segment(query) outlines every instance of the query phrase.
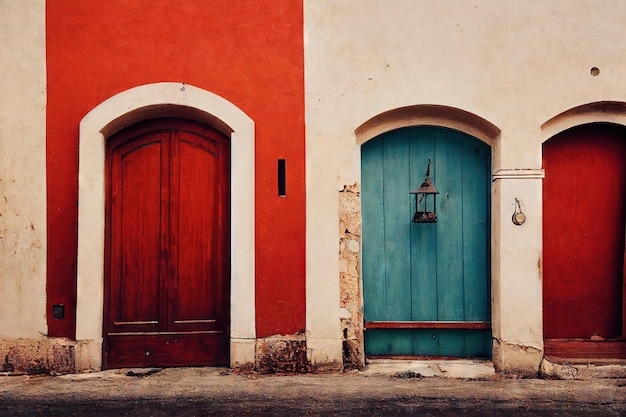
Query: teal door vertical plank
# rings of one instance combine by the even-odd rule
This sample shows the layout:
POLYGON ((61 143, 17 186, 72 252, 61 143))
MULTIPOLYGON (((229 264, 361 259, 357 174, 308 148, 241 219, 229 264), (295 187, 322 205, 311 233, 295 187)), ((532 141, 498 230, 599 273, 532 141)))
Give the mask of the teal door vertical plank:
MULTIPOLYGON (((491 148, 485 144, 467 136, 463 141, 463 189, 466 196, 464 200, 463 221, 464 272, 465 312, 465 320, 472 321, 488 321, 490 317, 489 286, 490 272, 489 257, 490 223, 489 203, 490 197, 490 184, 489 177, 491 161, 491 148)), ((470 331, 465 335, 466 349, 466 354, 470 356, 489 356, 489 350, 485 343, 484 332, 470 331)))
MULTIPOLYGON (((400 129, 386 135, 383 144, 383 163, 385 168, 383 181, 385 210, 384 215, 385 235, 384 246, 386 265, 386 320, 393 321, 406 321, 411 319, 410 266, 409 260, 410 254, 410 223, 411 215, 410 211, 409 156, 409 129, 400 129)), ((412 350, 412 342, 410 337, 406 337, 407 330, 389 330, 388 335, 388 354, 410 354, 412 350)))
MULTIPOLYGON (((364 317, 365 321, 377 321, 385 319, 385 258, 381 248, 384 241, 384 225, 382 221, 384 217, 383 186, 383 141, 381 137, 371 140, 363 145, 361 158, 362 168, 361 193, 362 209, 362 260, 364 317)), ((387 342, 385 331, 366 331, 365 340, 365 348, 366 354, 386 354, 387 342)))
MULTIPOLYGON (((464 320, 463 254, 462 235, 463 194, 462 185, 463 149, 458 132, 446 129, 442 129, 437 132, 436 149, 436 163, 434 167, 433 182, 441 195, 438 201, 437 243, 437 280, 438 302, 438 319, 445 321, 457 321, 464 320)), ((463 356, 465 352, 464 339, 457 331, 441 331, 439 338, 439 351, 441 355, 463 356)))
MULTIPOLYGON (((411 315, 411 321, 437 321, 436 254, 436 223, 414 223, 409 220, 411 231, 411 249, 410 262, 412 310, 411 315)), ((429 160, 435 161, 435 129, 430 127, 419 127, 411 130, 410 145, 410 190, 417 190, 424 180, 429 160)), ((413 354, 424 355, 438 355, 438 332, 431 330, 413 330, 413 354)), ((415 213, 415 196, 411 194, 411 212, 415 213)))

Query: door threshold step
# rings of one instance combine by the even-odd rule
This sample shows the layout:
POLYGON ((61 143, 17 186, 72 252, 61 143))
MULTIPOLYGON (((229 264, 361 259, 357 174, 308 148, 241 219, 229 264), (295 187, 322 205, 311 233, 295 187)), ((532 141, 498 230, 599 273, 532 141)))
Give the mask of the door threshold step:
POLYGON ((382 375, 395 376, 400 378, 441 377, 459 379, 493 379, 496 375, 495 369, 491 360, 459 358, 455 359, 392 359, 368 358, 366 368, 363 372, 367 375, 382 375))

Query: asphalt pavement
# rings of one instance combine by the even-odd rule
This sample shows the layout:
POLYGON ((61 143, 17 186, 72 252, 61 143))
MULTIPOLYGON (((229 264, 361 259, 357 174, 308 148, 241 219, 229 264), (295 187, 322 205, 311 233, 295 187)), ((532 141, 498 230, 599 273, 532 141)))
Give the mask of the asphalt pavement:
POLYGON ((57 376, 0 376, 0 416, 303 416, 536 416, 626 416, 626 379, 561 380, 527 379, 495 374, 488 366, 480 365, 468 374, 467 369, 460 373, 452 367, 419 364, 410 368, 379 364, 362 371, 323 374, 271 375, 238 372, 223 368, 120 369, 94 373, 57 376))

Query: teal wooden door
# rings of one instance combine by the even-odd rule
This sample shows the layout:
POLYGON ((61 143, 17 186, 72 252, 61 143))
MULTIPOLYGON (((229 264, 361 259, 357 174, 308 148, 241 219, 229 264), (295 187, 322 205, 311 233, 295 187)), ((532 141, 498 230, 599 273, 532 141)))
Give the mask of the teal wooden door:
POLYGON ((491 148, 475 138, 454 130, 432 127, 412 127, 387 132, 362 145, 362 262, 366 355, 410 355, 480 357, 491 357, 490 302, 490 192, 491 148), (416 198, 409 193, 424 181, 429 158, 431 162, 431 181, 438 191, 436 212, 439 220, 435 223, 412 223, 416 198))

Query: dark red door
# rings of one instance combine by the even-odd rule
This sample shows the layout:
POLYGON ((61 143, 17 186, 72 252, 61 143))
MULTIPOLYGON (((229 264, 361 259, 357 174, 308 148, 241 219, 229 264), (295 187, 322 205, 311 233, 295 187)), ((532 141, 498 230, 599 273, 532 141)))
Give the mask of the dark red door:
POLYGON ((565 357, 618 357, 626 355, 626 345, 622 342, 624 335, 624 251, 626 200, 626 129, 612 125, 596 124, 575 128, 558 135, 546 142, 543 148, 543 161, 546 174, 543 185, 544 217, 543 224, 543 307, 545 348, 547 354, 565 357))
POLYGON ((219 365, 228 363, 229 341, 229 321, 230 243, 229 202, 230 198, 229 141, 223 134, 207 126, 181 119, 160 119, 132 126, 113 136, 107 143, 107 257, 105 277, 104 367, 219 365))

